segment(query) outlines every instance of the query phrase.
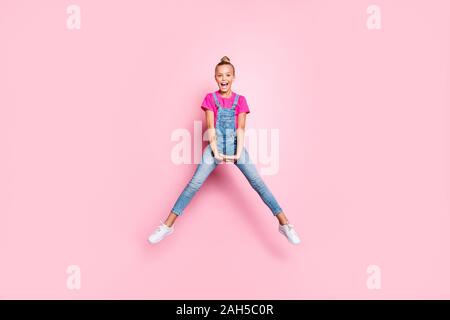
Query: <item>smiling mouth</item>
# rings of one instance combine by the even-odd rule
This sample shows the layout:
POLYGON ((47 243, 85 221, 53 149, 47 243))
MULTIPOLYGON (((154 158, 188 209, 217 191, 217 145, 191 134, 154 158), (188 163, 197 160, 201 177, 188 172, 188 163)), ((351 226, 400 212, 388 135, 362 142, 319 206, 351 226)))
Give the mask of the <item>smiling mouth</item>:
POLYGON ((228 86, 228 82, 224 82, 220 84, 221 88, 226 88, 228 86))

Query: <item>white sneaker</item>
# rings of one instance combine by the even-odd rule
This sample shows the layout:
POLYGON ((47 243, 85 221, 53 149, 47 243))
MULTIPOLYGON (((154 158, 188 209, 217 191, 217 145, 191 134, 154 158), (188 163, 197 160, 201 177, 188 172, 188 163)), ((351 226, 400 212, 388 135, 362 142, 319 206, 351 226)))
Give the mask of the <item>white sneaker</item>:
POLYGON ((292 244, 299 244, 301 241, 299 237, 294 228, 294 226, 288 223, 288 224, 283 225, 279 225, 279 232, 285 236, 292 244))
POLYGON ((148 237, 148 241, 152 244, 155 244, 159 242, 172 233, 173 233, 174 229, 174 227, 169 227, 162 222, 161 220, 161 225, 157 227, 155 231, 148 237))

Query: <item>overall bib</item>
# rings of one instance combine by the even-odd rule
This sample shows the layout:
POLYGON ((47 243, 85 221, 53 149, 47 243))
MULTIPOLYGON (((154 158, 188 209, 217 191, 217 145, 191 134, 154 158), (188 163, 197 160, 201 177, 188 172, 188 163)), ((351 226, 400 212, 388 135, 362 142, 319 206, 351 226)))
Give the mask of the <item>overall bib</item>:
POLYGON ((219 102, 215 92, 214 91, 213 96, 218 110, 217 113, 216 127, 217 147, 219 152, 226 155, 236 155, 237 139, 235 121, 235 110, 239 97, 237 93, 231 108, 225 108, 221 106, 219 102))

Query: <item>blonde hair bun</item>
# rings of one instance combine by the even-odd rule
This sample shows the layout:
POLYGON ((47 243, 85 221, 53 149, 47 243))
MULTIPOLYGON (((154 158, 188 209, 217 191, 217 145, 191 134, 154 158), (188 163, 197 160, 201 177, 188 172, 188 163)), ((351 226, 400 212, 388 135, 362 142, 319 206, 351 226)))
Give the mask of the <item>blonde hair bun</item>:
POLYGON ((215 68, 215 72, 217 72, 217 68, 222 65, 230 65, 232 68, 233 72, 233 76, 235 76, 235 69, 233 65, 232 63, 231 65, 230 58, 226 56, 223 56, 220 61, 216 66, 215 68))

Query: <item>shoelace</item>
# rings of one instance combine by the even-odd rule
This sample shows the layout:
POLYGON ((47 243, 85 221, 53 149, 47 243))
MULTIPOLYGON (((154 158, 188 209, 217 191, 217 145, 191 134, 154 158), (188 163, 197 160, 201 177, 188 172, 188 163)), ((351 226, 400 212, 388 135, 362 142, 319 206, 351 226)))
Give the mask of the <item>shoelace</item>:
MULTIPOLYGON (((164 231, 165 225, 163 221, 161 220, 160 219, 161 226, 160 224, 157 228, 157 231, 160 232, 164 231)), ((166 226, 166 228, 170 228, 168 227, 166 226)))
POLYGON ((293 225, 289 223, 287 225, 290 232, 294 233, 293 234, 297 235, 297 234, 294 228, 294 225, 293 225))

